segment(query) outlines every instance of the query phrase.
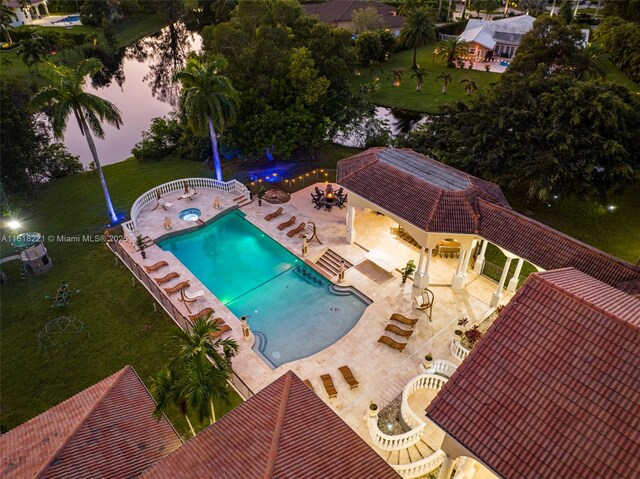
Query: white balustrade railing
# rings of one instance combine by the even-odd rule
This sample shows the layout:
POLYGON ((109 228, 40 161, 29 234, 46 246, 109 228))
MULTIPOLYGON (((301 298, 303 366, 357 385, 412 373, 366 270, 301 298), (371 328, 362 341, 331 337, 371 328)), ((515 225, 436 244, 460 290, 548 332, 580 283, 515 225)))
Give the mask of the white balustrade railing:
POLYGON ((441 449, 439 449, 429 456, 418 461, 404 464, 391 465, 398 474, 405 479, 414 479, 426 475, 433 471, 438 467, 441 466, 445 459, 446 455, 441 449))
POLYGON ((367 418, 369 434, 374 444, 381 449, 389 451, 400 450, 417 444, 420 440, 427 424, 421 418, 413 412, 408 402, 410 395, 414 392, 420 389, 429 389, 440 390, 447 380, 444 376, 427 373, 416 376, 405 385, 402 395, 401 409, 400 412, 403 420, 412 430, 400 435, 389 435, 380 430, 377 421, 377 417, 371 417, 367 418))
POLYGON ((443 359, 437 359, 433 361, 432 366, 425 371, 427 373, 440 374, 450 378, 453 374, 457 368, 457 365, 447 360, 443 359))
POLYGON ((450 351, 455 358, 462 362, 469 355, 470 351, 460 344, 460 340, 455 337, 451 340, 450 351))
POLYGON ((370 437, 375 445, 383 450, 390 451, 401 450, 411 446, 419 442, 424 430, 425 424, 423 423, 421 427, 415 428, 405 433, 398 435, 390 435, 383 432, 379 429, 377 422, 377 417, 369 417, 367 420, 370 437))
POLYGON ((156 200, 158 193, 161 196, 174 191, 183 190, 186 181, 190 188, 199 189, 213 189, 224 192, 230 192, 235 191, 242 195, 248 200, 250 197, 250 191, 241 183, 234 179, 227 182, 223 182, 209 178, 185 178, 172 181, 158 186, 142 194, 133 204, 131 210, 131 220, 123 224, 124 230, 134 231, 136 228, 136 224, 139 213, 146 205, 156 200))

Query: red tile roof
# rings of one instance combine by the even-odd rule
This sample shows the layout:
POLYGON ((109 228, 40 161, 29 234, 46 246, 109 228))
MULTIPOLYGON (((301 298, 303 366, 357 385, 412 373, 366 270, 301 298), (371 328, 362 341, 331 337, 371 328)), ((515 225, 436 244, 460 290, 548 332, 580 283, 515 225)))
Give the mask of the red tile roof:
POLYGON ((503 479, 537 478, 554 479, 597 477, 602 478, 640 478, 640 300, 602 283, 572 268, 532 274, 427 409, 426 415, 503 479))
POLYGON ((338 183, 348 190, 368 200, 389 212, 428 232, 476 234, 544 269, 574 267, 612 286, 631 281, 623 286, 633 292, 639 288, 634 280, 640 280, 640 266, 635 266, 530 219, 512 210, 497 185, 477 178, 412 151, 387 148, 373 148, 338 162, 338 183))
POLYGON ((179 449, 154 465, 142 474, 140 478, 161 478, 172 479, 202 477, 215 478, 349 478, 399 478, 398 474, 293 373, 289 371, 251 398, 220 419, 217 423, 204 430, 179 449))
POLYGON ((166 417, 157 422, 152 416, 156 403, 132 367, 127 367, 21 425, 0 436, 0 453, 2 457, 1 476, 8 479, 37 477, 46 478, 131 478, 183 444, 166 417))

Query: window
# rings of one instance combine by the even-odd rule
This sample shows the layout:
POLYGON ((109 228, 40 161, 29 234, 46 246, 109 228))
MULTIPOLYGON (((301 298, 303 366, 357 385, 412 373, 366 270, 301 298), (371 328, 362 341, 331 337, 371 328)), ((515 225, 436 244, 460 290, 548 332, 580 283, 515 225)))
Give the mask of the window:
POLYGON ((469 54, 473 55, 474 53, 475 55, 475 48, 469 48, 469 54))

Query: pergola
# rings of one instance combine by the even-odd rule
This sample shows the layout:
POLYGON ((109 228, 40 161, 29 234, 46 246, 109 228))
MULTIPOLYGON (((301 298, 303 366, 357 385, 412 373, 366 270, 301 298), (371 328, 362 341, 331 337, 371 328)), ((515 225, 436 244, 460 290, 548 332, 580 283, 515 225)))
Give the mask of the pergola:
POLYGON ((433 250, 441 242, 447 239, 454 239, 460 243, 461 251, 457 267, 451 282, 452 289, 465 288, 470 258, 478 242, 482 243, 474 268, 475 273, 481 273, 488 243, 493 243, 505 254, 506 260, 498 286, 491 300, 492 307, 499 303, 512 261, 518 259, 514 273, 507 285, 507 291, 515 291, 525 258, 540 271, 568 267, 573 267, 613 286, 622 282, 640 278, 640 268, 609 255, 530 219, 512 210, 497 184, 485 181, 408 149, 374 148, 338 162, 337 183, 348 191, 348 209, 346 223, 346 240, 352 245, 356 239, 355 218, 357 208, 380 212, 395 221, 410 234, 420 247, 420 258, 414 281, 415 287, 426 288, 429 284, 429 271, 433 250))

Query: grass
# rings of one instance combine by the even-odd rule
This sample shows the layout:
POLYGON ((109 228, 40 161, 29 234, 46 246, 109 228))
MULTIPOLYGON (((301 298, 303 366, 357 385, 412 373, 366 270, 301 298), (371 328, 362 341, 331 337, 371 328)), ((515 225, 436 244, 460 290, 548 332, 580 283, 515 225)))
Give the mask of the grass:
MULTIPOLYGON (((465 92, 460 80, 467 79, 475 81, 479 91, 488 88, 489 84, 499 80, 501 74, 475 70, 447 68, 445 62, 437 59, 433 60, 433 51, 440 43, 418 48, 417 63, 428 71, 429 76, 424 79, 421 92, 417 92, 415 79, 411 79, 411 70, 413 50, 407 50, 394 53, 383 66, 384 72, 378 75, 381 83, 379 89, 371 96, 371 100, 377 105, 433 114, 441 113, 441 107, 460 101, 469 101, 469 97, 465 92), (442 87, 441 82, 435 79, 442 73, 452 73, 453 79, 448 88, 447 94, 441 94, 442 87), (392 87, 393 78, 391 74, 392 70, 404 70, 401 87, 392 87)), ((354 77, 352 81, 353 85, 358 87, 367 84, 371 79, 368 71, 364 70, 360 77, 354 77)))
POLYGON ((606 60, 605 63, 606 67, 606 71, 605 80, 620 84, 627 87, 630 91, 640 93, 640 85, 639 85, 629 78, 619 69, 616 66, 612 61, 606 60))
MULTIPOLYGON (((137 282, 132 283, 132 275, 124 266, 116 266, 114 256, 104 244, 84 242, 73 243, 53 240, 46 243, 54 265, 50 272, 43 276, 20 279, 19 262, 2 265, 9 281, 0 288, 0 311, 1 315, 0 382, 2 389, 0 421, 3 430, 11 429, 113 373, 128 364, 132 365, 146 384, 177 351, 170 338, 178 329, 164 312, 153 312, 153 297, 137 282), (77 317, 86 324, 91 336, 45 355, 39 350, 37 336, 44 324, 61 315, 77 317), (56 291, 62 281, 67 281, 71 288, 81 288, 81 293, 72 297, 72 303, 64 310, 50 309, 51 302, 44 297, 56 291)), ((83 173, 55 181, 46 186, 31 210, 23 212, 20 219, 26 230, 39 232, 47 236, 92 234, 100 233, 106 220, 104 202, 97 175, 83 173)), ((142 163, 133 159, 105 167, 104 171, 116 209, 127 212, 138 196, 156 185, 182 177, 211 176, 211 172, 200 163, 167 157, 163 161, 142 163)), ((317 152, 317 163, 334 168, 337 160, 352 155, 355 150, 328 145, 317 152)), ((188 437, 186 421, 174 410, 168 416, 182 434, 188 437)), ((230 407, 217 403, 217 415, 222 415, 241 401, 234 393, 230 407)), ((12 255, 12 248, 4 240, 0 245, 0 256, 12 255)), ((228 163, 224 170, 228 178, 240 164, 228 163)))
POLYGON ((150 34, 160 31, 168 23, 163 18, 156 14, 146 15, 123 20, 116 28, 116 35, 118 47, 125 47, 150 34))

